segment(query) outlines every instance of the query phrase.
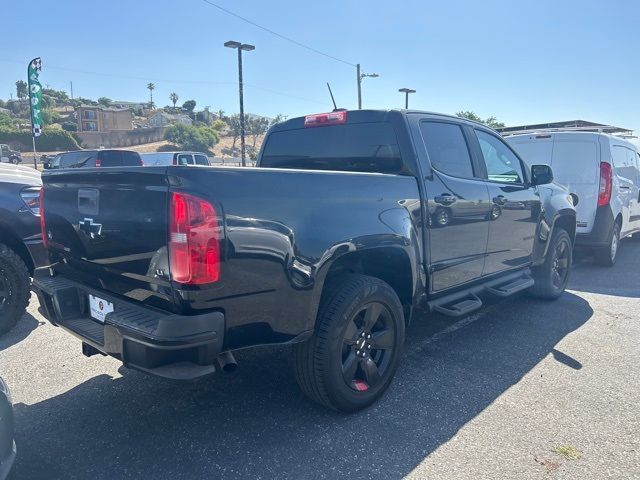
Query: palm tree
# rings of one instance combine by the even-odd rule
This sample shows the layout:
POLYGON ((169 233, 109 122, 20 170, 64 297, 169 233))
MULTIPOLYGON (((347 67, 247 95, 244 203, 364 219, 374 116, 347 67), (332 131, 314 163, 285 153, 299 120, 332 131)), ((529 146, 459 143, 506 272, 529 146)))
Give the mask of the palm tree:
POLYGON ((153 93, 152 93, 155 88, 155 84, 151 82, 147 84, 147 88, 150 92, 150 107, 152 110, 154 106, 153 101, 153 93))
POLYGON ((175 111, 176 107, 176 104, 179 98, 178 94, 174 92, 172 92, 169 97, 171 102, 173 103, 173 108, 175 111))

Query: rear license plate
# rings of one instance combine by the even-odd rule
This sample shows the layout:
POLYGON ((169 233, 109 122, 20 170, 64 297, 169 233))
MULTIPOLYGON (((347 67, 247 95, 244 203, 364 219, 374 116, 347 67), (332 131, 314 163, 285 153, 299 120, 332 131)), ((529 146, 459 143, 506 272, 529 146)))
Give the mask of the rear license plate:
POLYGON ((114 311, 114 307, 112 303, 102 299, 93 295, 89 295, 89 299, 90 313, 91 317, 99 321, 99 322, 104 323, 107 314, 114 311))

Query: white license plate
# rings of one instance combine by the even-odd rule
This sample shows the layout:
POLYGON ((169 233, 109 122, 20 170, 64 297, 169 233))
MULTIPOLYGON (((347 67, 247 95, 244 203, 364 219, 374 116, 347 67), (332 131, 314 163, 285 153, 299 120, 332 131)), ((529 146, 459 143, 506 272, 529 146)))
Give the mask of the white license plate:
POLYGON ((89 294, 89 299, 90 313, 91 317, 103 323, 107 314, 114 311, 114 307, 112 303, 95 296, 89 294))

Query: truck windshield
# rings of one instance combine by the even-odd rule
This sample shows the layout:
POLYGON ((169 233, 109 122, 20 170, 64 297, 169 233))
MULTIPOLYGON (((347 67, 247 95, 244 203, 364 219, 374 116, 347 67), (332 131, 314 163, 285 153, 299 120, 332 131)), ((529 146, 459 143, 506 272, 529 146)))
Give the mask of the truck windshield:
POLYGON ((269 135, 260 160, 260 166, 269 168, 308 169, 392 173, 399 173, 402 169, 402 161, 394 129, 390 123, 379 122, 375 123, 362 123, 276 131, 269 135))

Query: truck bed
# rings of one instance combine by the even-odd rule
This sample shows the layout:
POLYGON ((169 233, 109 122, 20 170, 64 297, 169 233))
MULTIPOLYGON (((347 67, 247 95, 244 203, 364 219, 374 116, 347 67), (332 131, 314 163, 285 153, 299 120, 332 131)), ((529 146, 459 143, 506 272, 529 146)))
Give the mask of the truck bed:
POLYGON ((43 175, 45 220, 51 259, 55 271, 93 290, 177 315, 186 316, 218 311, 225 316, 225 349, 248 345, 286 342, 313 329, 322 283, 331 263, 346 253, 373 248, 383 248, 400 252, 411 260, 411 265, 420 265, 422 244, 420 200, 416 179, 410 176, 368 173, 223 167, 172 167, 82 169, 50 172, 43 175), (182 285, 172 281, 167 258, 168 226, 168 200, 171 192, 184 192, 206 199, 215 207, 220 223, 220 279, 205 285, 182 285), (281 315, 284 303, 288 306, 286 318, 281 315))

